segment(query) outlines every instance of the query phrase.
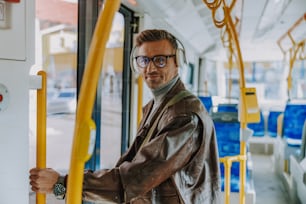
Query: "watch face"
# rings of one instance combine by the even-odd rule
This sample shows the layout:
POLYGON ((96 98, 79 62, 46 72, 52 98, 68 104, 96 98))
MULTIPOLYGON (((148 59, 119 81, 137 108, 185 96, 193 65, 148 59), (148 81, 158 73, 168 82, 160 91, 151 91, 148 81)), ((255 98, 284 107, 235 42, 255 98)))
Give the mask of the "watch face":
POLYGON ((62 200, 64 198, 66 191, 66 189, 64 185, 60 183, 56 183, 54 186, 54 190, 53 191, 54 195, 58 198, 59 196, 62 200))

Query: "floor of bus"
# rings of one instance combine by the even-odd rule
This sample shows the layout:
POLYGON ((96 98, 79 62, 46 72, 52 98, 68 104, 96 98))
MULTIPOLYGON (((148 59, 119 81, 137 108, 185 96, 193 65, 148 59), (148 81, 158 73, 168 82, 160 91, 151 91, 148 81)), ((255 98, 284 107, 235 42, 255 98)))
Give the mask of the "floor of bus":
POLYGON ((290 204, 289 196, 284 187, 281 180, 274 172, 274 168, 273 159, 271 155, 259 154, 252 154, 253 168, 254 175, 253 173, 254 184, 256 195, 256 204, 260 204, 264 203, 271 204, 290 204))
MULTIPOLYGON (((260 204, 264 203, 271 204, 286 204, 290 203, 288 194, 285 190, 283 185, 280 179, 275 175, 273 165, 272 156, 265 154, 256 154, 252 153, 253 169, 253 173, 254 183, 256 195, 256 204, 260 204)), ((51 195, 47 195, 47 204, 63 204, 66 202, 57 200, 51 195)), ((35 204, 35 195, 32 191, 30 194, 30 204, 35 204)))

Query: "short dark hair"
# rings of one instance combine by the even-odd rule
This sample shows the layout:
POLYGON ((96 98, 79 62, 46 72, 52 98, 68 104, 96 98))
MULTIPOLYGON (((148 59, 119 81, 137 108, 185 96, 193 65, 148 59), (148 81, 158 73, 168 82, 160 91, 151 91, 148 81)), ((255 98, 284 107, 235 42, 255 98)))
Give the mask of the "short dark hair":
POLYGON ((147 29, 149 30, 145 30, 138 34, 138 35, 136 38, 136 46, 138 47, 142 45, 142 44, 146 42, 150 42, 162 40, 168 40, 174 49, 177 50, 178 46, 177 40, 176 39, 172 34, 165 30, 157 29, 147 29))

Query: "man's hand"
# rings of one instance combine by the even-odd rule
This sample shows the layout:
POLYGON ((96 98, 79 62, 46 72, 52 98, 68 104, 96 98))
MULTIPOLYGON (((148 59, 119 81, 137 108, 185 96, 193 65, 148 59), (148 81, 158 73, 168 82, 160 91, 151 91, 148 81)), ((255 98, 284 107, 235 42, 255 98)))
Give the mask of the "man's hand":
POLYGON ((32 186, 31 188, 34 192, 39 193, 53 193, 53 190, 54 186, 58 179, 60 175, 59 173, 54 170, 50 168, 41 169, 35 168, 34 168, 30 170, 30 185, 32 186))

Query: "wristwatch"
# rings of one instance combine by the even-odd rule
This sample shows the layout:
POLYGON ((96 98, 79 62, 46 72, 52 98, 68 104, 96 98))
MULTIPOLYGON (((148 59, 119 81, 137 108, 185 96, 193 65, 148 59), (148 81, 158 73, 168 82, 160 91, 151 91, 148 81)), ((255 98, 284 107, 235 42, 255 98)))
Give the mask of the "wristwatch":
POLYGON ((65 182, 65 177, 61 176, 59 176, 58 180, 55 184, 53 190, 53 192, 54 194, 57 199, 61 199, 61 200, 65 198, 66 191, 65 182))

